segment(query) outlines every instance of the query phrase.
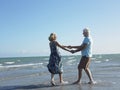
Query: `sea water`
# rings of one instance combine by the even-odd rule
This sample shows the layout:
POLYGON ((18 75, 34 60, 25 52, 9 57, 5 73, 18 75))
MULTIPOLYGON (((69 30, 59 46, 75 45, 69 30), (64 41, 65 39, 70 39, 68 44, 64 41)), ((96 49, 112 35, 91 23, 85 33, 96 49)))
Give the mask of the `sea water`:
MULTIPOLYGON (((49 60, 49 56, 40 56, 38 57, 22 57, 4 58, 0 58, 0 87, 14 85, 25 85, 27 81, 27 85, 28 84, 46 83, 50 81, 50 74, 47 68, 47 65, 49 60)), ((93 55, 92 60, 91 58, 90 68, 93 75, 93 77, 98 83, 98 85, 106 85, 106 87, 112 86, 111 87, 116 86, 113 88, 120 88, 120 54, 104 54, 100 55, 100 54, 98 55, 93 55)), ((79 63, 81 56, 79 55, 71 55, 69 56, 62 56, 63 68, 64 72, 63 73, 63 77, 71 83, 76 80, 77 80, 77 66, 79 63)), ((89 80, 87 76, 83 70, 82 80, 83 82, 87 82, 89 80)), ((58 77, 56 77, 56 80, 58 80, 58 77)))

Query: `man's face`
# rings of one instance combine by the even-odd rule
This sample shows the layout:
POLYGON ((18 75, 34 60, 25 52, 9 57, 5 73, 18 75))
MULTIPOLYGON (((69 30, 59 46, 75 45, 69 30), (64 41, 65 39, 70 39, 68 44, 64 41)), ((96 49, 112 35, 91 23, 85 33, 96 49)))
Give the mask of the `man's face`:
POLYGON ((83 34, 86 38, 88 36, 88 32, 83 31, 83 34))

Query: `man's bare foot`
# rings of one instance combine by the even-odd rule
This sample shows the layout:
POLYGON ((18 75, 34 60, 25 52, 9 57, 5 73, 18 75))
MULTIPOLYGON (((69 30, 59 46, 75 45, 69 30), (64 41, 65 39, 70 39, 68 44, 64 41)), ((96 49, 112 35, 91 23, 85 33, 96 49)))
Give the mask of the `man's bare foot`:
POLYGON ((76 81, 72 84, 80 84, 80 81, 76 81))
POLYGON ((87 83, 89 84, 96 84, 98 82, 94 81, 90 81, 90 82, 87 83))

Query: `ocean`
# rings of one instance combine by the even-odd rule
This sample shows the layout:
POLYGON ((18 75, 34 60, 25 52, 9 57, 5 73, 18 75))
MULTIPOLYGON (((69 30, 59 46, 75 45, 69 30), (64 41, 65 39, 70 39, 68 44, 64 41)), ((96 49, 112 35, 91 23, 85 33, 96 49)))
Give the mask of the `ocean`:
POLYGON ((58 86, 53 88, 53 87, 50 86, 50 74, 47 68, 47 65, 49 60, 49 56, 30 57, 22 57, 4 58, 0 58, 0 90, 27 90, 25 89, 36 90, 34 89, 40 90, 44 89, 45 90, 51 90, 55 89, 60 90, 66 90, 66 89, 70 90, 74 89, 75 90, 114 90, 120 90, 120 54, 101 54, 103 55, 97 54, 99 55, 93 55, 90 66, 91 71, 93 75, 94 80, 97 82, 96 85, 90 86, 88 84, 84 84, 89 81, 89 80, 85 72, 83 70, 82 81, 83 85, 71 85, 76 79, 77 81, 77 66, 79 62, 81 57, 80 55, 62 56, 63 67, 64 73, 63 71, 63 76, 64 80, 69 82, 69 85, 60 86, 59 83, 59 76, 57 75, 55 75, 55 80, 57 84, 58 82, 58 86))

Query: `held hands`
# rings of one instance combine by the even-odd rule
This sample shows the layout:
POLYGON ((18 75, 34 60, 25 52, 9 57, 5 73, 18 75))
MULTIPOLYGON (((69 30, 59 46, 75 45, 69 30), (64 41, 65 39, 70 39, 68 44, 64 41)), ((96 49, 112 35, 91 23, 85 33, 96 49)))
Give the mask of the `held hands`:
POLYGON ((72 47, 73 46, 68 45, 70 46, 65 46, 66 48, 71 49, 71 50, 68 51, 72 53, 72 54, 75 53, 75 50, 72 50, 72 47))
POLYGON ((67 48, 72 49, 72 46, 68 45, 70 46, 66 46, 67 48))
POLYGON ((75 50, 70 50, 70 51, 72 54, 75 53, 75 50))
POLYGON ((72 46, 68 45, 70 46, 64 46, 65 48, 72 49, 72 46))

